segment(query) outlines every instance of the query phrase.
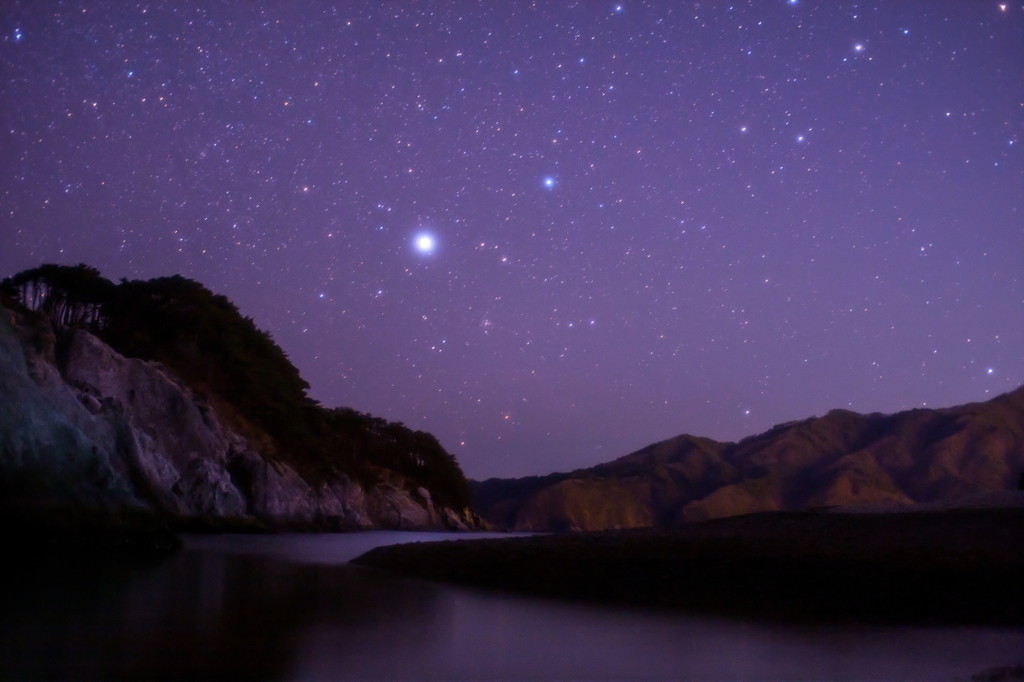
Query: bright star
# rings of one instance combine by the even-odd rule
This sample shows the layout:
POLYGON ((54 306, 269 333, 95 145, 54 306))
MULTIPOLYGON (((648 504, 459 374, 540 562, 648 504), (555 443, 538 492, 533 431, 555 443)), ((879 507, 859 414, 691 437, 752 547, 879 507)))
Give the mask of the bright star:
POLYGON ((555 177, 548 176, 543 179, 543 184, 545 188, 549 189, 553 189, 556 183, 555 177))
POLYGON ((858 43, 854 45, 854 50, 859 53, 864 51, 865 48, 863 44, 858 43))
POLYGON ((416 249, 423 254, 429 254, 433 253, 436 247, 436 240, 434 236, 428 233, 421 233, 416 236, 414 241, 416 249))

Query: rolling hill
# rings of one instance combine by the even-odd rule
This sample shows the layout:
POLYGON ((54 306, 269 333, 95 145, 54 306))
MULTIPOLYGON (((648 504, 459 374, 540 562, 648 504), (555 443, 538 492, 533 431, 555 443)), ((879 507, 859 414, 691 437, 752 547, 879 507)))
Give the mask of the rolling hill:
POLYGON ((485 519, 505 528, 527 531, 598 530, 676 526, 685 523, 757 512, 823 508, 853 508, 887 510, 956 503, 989 493, 1019 489, 1024 479, 1024 393, 1024 386, 988 401, 943 409, 915 409, 890 415, 834 410, 823 416, 778 425, 766 432, 730 444, 686 434, 660 442, 608 463, 567 473, 517 479, 493 479, 470 483, 476 509, 485 519))

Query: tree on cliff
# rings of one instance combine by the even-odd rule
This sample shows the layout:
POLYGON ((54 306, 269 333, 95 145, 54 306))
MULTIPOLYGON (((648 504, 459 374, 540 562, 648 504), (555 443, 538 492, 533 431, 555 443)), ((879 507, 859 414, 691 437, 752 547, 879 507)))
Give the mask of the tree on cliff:
POLYGON ((64 329, 75 326, 98 331, 103 325, 102 309, 113 297, 115 286, 100 275, 99 271, 87 265, 67 266, 45 264, 36 268, 24 271, 3 281, 0 285, 7 295, 17 300, 28 308, 46 315, 54 329, 64 329))
POLYGON ((229 402, 245 419, 266 431, 285 449, 310 446, 304 427, 308 385, 280 347, 248 317, 243 317, 227 298, 213 293, 199 283, 179 276, 143 281, 122 280, 105 311, 108 320, 102 338, 124 355, 158 361, 168 366, 198 392, 205 395, 212 394, 229 402))

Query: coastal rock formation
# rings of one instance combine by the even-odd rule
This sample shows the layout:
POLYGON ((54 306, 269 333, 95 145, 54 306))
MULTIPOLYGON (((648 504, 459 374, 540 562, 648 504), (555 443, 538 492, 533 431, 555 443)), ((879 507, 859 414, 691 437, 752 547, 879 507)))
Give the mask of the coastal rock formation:
POLYGON ((833 410, 823 417, 788 423, 733 444, 685 435, 660 442, 609 463, 568 473, 514 480, 493 479, 471 484, 478 511, 484 518, 500 526, 517 530, 554 531, 661 527, 751 513, 815 508, 893 510, 948 506, 988 505, 998 497, 1002 504, 1021 504, 1024 493, 1014 495, 1024 476, 1024 387, 985 402, 938 410, 920 409, 889 415, 833 410))
MULTIPOLYGON (((47 506, 58 501, 81 507, 141 506, 123 473, 118 453, 110 446, 116 434, 126 427, 119 414, 107 413, 107 419, 90 413, 63 384, 54 380, 50 371, 36 362, 30 364, 5 310, 0 315, 0 486, 6 504, 47 506)), ((97 403, 93 407, 101 413, 105 408, 97 403)))
POLYGON ((26 507, 149 511, 182 526, 353 529, 363 528, 468 529, 479 525, 470 512, 435 508, 429 492, 421 487, 410 491, 403 477, 383 469, 374 485, 364 486, 339 473, 322 482, 310 482, 286 463, 264 458, 245 436, 226 426, 217 409, 159 363, 126 358, 83 329, 67 329, 59 343, 51 332, 0 306, 0 481, 5 504, 26 507))

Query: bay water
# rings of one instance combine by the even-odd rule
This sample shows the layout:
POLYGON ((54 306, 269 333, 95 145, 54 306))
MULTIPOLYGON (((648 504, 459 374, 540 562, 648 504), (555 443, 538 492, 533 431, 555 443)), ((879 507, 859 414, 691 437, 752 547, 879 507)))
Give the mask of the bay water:
POLYGON ((79 557, 6 560, 9 570, 0 591, 0 676, 7 678, 238 678, 278 679, 599 680, 968 680, 981 670, 1024 663, 1024 628, 794 625, 582 604, 509 595, 406 579, 350 565, 348 561, 376 546, 390 543, 494 536, 487 534, 381 532, 343 534, 189 535, 179 553, 159 560, 133 561, 79 557))

